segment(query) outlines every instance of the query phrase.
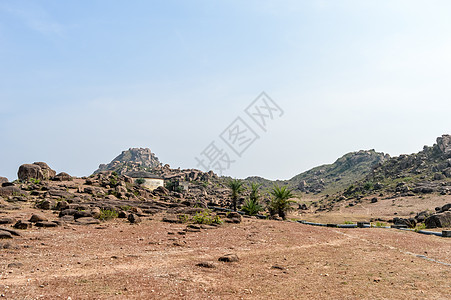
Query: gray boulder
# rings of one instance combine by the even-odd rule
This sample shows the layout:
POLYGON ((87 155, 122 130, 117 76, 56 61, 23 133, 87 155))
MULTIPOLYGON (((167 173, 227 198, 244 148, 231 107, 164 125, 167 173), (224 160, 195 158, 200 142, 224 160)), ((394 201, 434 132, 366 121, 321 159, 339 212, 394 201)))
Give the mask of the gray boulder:
POLYGON ((435 214, 429 217, 425 220, 425 224, 427 228, 438 228, 451 227, 451 211, 446 211, 446 212, 435 214))

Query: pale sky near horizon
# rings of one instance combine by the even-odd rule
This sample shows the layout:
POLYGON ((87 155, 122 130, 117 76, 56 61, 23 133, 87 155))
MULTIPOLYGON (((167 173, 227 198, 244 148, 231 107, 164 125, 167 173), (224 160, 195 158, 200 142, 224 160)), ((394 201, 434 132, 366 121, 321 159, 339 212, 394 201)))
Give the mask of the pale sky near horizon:
POLYGON ((235 162, 223 174, 241 178, 255 175, 273 179, 286 179, 320 164, 331 163, 347 152, 370 149, 395 155, 420 151, 424 145, 433 145, 437 136, 450 132, 451 52, 451 1, 392 0, 372 1, 348 0, 312 0, 308 1, 282 0, 215 1, 211 0, 173 1, 100 1, 0 0, 0 175, 15 180, 20 164, 43 160, 58 172, 64 171, 77 176, 89 175, 102 163, 108 163, 122 151, 132 147, 149 147, 161 160, 175 168, 197 168, 196 158, 213 140, 222 149, 229 152, 235 162), (241 117, 261 137, 238 157, 218 137, 237 117, 241 117), (268 123, 267 132, 262 131, 243 111, 264 90, 285 113, 268 123))

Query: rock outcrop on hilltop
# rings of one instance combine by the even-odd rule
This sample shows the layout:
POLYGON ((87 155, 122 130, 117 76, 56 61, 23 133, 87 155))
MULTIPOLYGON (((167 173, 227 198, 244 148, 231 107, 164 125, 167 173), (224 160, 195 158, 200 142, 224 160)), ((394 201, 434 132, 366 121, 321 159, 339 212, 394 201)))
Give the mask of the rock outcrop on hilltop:
POLYGON ((32 164, 24 164, 19 167, 18 174, 18 179, 22 181, 26 181, 32 179, 43 180, 47 180, 53 178, 56 174, 56 172, 49 167, 46 163, 42 162, 36 162, 32 164))
POLYGON ((119 174, 123 175, 129 172, 138 171, 149 171, 155 168, 162 167, 162 165, 157 156, 148 148, 130 148, 129 150, 123 151, 120 155, 115 158, 108 164, 101 164, 94 174, 104 171, 113 171, 119 174))

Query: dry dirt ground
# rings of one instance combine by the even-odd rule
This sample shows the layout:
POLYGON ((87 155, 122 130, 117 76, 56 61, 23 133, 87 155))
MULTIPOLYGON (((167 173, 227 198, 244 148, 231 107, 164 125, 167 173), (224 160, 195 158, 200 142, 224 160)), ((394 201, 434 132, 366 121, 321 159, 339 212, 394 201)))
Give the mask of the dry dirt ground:
POLYGON ((246 219, 240 224, 226 224, 218 228, 180 234, 185 227, 181 224, 169 224, 161 222, 158 217, 136 225, 131 225, 119 219, 96 225, 66 225, 56 228, 34 228, 21 232, 22 236, 9 240, 0 240, 0 244, 10 243, 9 249, 0 249, 0 293, 4 299, 397 299, 451 299, 451 239, 389 229, 343 229, 315 227, 291 222, 246 219), (235 253, 240 260, 233 263, 219 262, 218 258, 227 253, 235 253), (211 262, 212 269, 195 265, 201 262, 211 262))

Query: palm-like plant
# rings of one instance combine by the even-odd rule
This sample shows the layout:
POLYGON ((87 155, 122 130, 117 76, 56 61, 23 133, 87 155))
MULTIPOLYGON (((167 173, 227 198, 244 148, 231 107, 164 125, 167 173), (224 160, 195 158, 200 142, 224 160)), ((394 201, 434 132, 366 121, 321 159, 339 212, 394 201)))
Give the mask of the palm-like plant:
POLYGON ((277 212, 280 217, 285 220, 286 218, 286 212, 292 209, 291 204, 291 203, 295 202, 293 201, 288 200, 294 196, 291 190, 290 190, 285 186, 281 187, 276 185, 272 190, 270 195, 274 196, 269 205, 269 210, 275 212, 277 212))
POLYGON ((253 183, 252 182, 250 187, 251 189, 250 195, 248 200, 246 200, 244 205, 242 208, 243 211, 249 215, 255 215, 264 209, 263 208, 259 202, 260 198, 259 189, 261 185, 262 184, 253 183))
POLYGON ((229 187, 231 190, 231 194, 233 210, 237 211, 237 203, 239 196, 244 190, 243 183, 241 180, 237 179, 234 179, 229 182, 229 187))

